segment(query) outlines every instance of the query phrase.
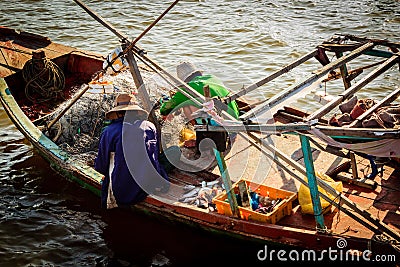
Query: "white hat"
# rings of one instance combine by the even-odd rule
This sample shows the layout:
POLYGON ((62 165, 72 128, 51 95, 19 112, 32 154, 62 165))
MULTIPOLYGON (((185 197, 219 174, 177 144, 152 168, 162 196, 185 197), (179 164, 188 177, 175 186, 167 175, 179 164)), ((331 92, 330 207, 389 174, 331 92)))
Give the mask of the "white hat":
POLYGON ((106 113, 105 118, 109 120, 116 119, 118 118, 117 113, 117 112, 122 111, 126 111, 130 110, 137 111, 141 116, 146 117, 148 116, 148 113, 139 106, 138 107, 136 99, 133 95, 125 93, 124 93, 117 95, 117 96, 115 100, 115 107, 106 113))
POLYGON ((181 62, 177 67, 177 74, 178 78, 185 82, 188 82, 197 76, 201 76, 203 73, 202 71, 195 67, 195 65, 190 62, 186 62, 188 61, 184 62, 181 62))

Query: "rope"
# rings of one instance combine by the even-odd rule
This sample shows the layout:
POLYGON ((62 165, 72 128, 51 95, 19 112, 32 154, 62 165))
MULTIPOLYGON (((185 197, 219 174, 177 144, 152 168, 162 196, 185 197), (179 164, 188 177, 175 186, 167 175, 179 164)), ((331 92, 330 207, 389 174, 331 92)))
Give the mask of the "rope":
POLYGON ((65 78, 63 73, 61 69, 54 63, 50 60, 46 58, 42 59, 31 59, 27 61, 23 68, 22 73, 24 79, 26 83, 25 90, 26 97, 31 101, 35 103, 40 103, 48 101, 57 98, 58 96, 62 96, 62 92, 65 86, 65 78))

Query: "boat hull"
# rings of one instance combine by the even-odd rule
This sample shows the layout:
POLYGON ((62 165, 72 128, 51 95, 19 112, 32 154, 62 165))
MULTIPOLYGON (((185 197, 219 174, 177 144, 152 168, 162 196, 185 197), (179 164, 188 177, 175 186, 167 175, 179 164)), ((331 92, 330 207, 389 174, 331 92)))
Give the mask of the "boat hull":
MULTIPOLYGON (((322 232, 299 227, 299 228, 276 224, 264 223, 236 218, 201 209, 191 206, 149 195, 143 202, 131 207, 131 209, 172 222, 177 222, 215 234, 226 235, 245 240, 262 244, 272 243, 279 246, 290 247, 301 249, 310 249, 318 251, 324 250, 329 247, 336 248, 338 240, 346 239, 348 248, 364 251, 373 248, 376 253, 383 251, 387 254, 394 251, 390 244, 375 242, 368 238, 333 234, 328 231, 322 232)), ((43 158, 47 160, 54 170, 100 197, 101 190, 102 175, 89 166, 75 160, 44 134, 23 111, 14 95, 21 90, 20 86, 11 76, 19 74, 14 72, 23 67, 23 62, 18 61, 12 66, 13 72, 1 71, 4 78, 0 78, 0 100, 6 113, 17 128, 29 141, 43 158)), ((87 52, 81 52, 74 49, 63 48, 56 54, 51 59, 77 73, 85 73, 86 77, 81 82, 88 82, 89 77, 101 68, 102 60, 91 55, 85 56, 87 52), (71 53, 77 53, 75 58, 71 53)), ((45 47, 49 45, 49 40, 44 38, 46 44, 38 46, 45 47)))

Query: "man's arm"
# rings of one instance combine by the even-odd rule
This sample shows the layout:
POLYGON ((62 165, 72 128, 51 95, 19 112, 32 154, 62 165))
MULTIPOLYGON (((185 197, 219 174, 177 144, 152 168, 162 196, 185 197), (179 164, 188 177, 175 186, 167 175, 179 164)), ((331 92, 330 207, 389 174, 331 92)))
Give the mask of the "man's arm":
POLYGON ((94 168, 100 173, 104 175, 108 175, 109 163, 110 158, 109 157, 110 153, 109 148, 108 132, 104 131, 101 136, 98 149, 98 153, 97 156, 95 160, 95 164, 94 168))
POLYGON ((171 98, 171 99, 163 103, 160 108, 160 114, 166 116, 176 108, 177 108, 183 103, 189 99, 181 93, 180 92, 176 92, 171 98))

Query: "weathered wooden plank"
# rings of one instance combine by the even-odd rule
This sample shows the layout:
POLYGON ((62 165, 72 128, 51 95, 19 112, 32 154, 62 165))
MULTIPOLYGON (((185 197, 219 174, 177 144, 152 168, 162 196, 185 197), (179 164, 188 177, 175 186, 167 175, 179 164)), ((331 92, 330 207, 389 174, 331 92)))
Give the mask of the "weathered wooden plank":
POLYGON ((352 52, 345 56, 344 56, 337 60, 328 64, 322 68, 316 71, 315 74, 296 85, 291 87, 272 97, 267 101, 263 104, 257 107, 242 115, 240 118, 244 120, 248 119, 252 117, 261 113, 267 109, 275 106, 284 100, 292 96, 311 84, 322 77, 328 73, 332 70, 337 68, 350 61, 357 57, 367 50, 371 49, 375 45, 372 43, 367 43, 352 52))

